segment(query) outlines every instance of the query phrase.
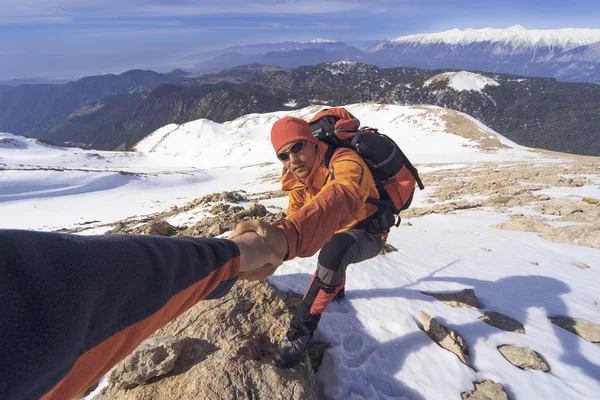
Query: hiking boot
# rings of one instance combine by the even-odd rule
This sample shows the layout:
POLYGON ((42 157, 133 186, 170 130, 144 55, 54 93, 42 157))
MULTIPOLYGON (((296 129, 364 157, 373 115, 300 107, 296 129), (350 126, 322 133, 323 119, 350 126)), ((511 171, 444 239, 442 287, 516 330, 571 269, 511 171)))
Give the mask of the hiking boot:
POLYGON ((289 339, 287 332, 279 343, 277 353, 274 360, 276 365, 283 368, 289 368, 293 367, 304 360, 307 348, 313 335, 311 334, 303 334, 298 336, 293 339, 289 339))

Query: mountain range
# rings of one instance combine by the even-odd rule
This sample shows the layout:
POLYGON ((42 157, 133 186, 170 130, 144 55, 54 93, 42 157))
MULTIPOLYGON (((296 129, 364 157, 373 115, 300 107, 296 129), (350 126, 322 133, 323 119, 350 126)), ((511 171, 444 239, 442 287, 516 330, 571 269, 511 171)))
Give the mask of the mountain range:
POLYGON ((600 29, 578 29, 532 30, 517 25, 506 29, 455 29, 445 32, 405 36, 385 41, 357 42, 350 44, 334 41, 290 42, 231 47, 223 50, 193 55, 181 61, 189 69, 197 72, 228 68, 254 63, 290 68, 342 60, 363 62, 383 67, 413 67, 429 69, 450 68, 514 74, 533 77, 554 77, 563 81, 600 83, 600 29))
POLYGON ((228 121, 249 113, 261 113, 284 109, 290 110, 316 104, 332 106, 363 102, 378 102, 392 104, 431 104, 466 112, 519 144, 551 150, 590 155, 600 155, 600 85, 560 82, 551 78, 528 78, 510 75, 410 68, 382 68, 372 65, 344 61, 290 69, 269 66, 251 65, 205 74, 187 74, 181 71, 164 74, 147 71, 132 71, 122 74, 86 78, 63 85, 22 85, 0 94, 0 130, 59 143, 97 149, 130 149, 149 132, 170 123, 182 123, 204 117, 219 122, 228 121))

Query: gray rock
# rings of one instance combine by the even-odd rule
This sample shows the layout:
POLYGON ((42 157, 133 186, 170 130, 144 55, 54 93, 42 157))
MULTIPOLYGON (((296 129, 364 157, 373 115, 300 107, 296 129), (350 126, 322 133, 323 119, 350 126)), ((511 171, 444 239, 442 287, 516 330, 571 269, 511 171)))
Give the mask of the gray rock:
POLYGON ((468 348, 463 338, 450 329, 442 325, 425 312, 421 311, 420 315, 420 319, 423 325, 423 329, 431 339, 443 348, 455 354, 465 365, 470 366, 467 356, 468 356, 468 348))
POLYGON ((380 254, 385 254, 398 251, 398 249, 388 243, 385 243, 381 251, 380 250, 380 254))
POLYGON ((550 321, 564 329, 569 331, 595 344, 600 346, 600 325, 586 320, 567 317, 549 317, 550 321))
POLYGON ((481 382, 474 382, 475 389, 473 391, 460 393, 462 400, 509 400, 508 394, 505 391, 502 385, 489 380, 481 382))
POLYGON ((587 264, 583 263, 576 263, 575 266, 581 269, 588 269, 590 268, 587 264))
POLYGON ((181 351, 185 339, 172 336, 161 336, 159 337, 152 337, 143 342, 135 351, 111 370, 108 375, 108 383, 120 389, 128 389, 146 383, 149 379, 167 374, 172 371, 181 351))
POLYGON ((498 347, 499 352, 512 364, 520 369, 529 370, 539 370, 547 372, 551 369, 550 368, 541 356, 536 352, 530 349, 509 345, 503 345, 498 347))
POLYGON ((455 307, 461 307, 474 308, 478 309, 481 308, 481 304, 475 294, 474 289, 466 289, 462 291, 454 293, 443 293, 425 292, 421 292, 421 293, 435 298, 450 306, 455 307))
POLYGON ((507 316, 497 312, 487 312, 485 315, 479 318, 481 320, 489 325, 505 331, 523 334, 525 334, 525 330, 522 324, 515 320, 507 316))

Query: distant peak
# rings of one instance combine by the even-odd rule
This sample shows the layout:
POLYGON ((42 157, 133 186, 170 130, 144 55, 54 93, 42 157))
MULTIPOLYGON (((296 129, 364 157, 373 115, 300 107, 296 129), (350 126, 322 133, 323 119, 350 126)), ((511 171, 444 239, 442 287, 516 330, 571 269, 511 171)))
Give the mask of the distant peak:
POLYGON ((304 42, 301 43, 338 43, 338 41, 337 40, 333 40, 322 38, 319 38, 304 42))
POLYGON ((527 29, 522 26, 518 24, 516 24, 508 28, 508 30, 517 31, 527 31, 527 29))

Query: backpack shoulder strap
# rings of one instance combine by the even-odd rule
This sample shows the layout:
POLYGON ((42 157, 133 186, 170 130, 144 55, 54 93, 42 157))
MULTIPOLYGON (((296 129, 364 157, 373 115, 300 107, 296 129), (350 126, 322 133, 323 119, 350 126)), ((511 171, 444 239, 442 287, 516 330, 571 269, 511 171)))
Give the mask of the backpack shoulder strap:
POLYGON ((337 148, 332 145, 328 145, 327 151, 326 152, 324 156, 324 160, 326 168, 329 168, 329 165, 334 153, 336 149, 337 148))

